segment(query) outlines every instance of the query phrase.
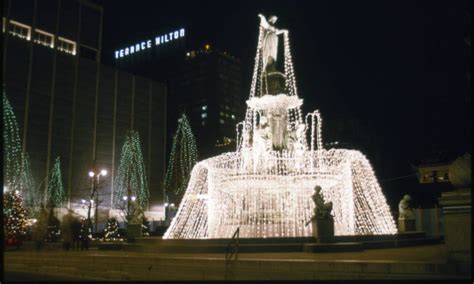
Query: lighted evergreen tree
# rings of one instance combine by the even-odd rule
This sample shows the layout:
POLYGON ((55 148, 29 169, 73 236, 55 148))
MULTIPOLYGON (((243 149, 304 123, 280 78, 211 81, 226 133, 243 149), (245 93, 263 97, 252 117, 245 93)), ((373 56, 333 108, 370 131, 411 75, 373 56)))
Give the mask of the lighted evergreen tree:
POLYGON ((4 185, 13 190, 19 190, 24 197, 25 205, 31 215, 33 216, 39 206, 40 201, 39 194, 35 186, 30 167, 29 157, 27 153, 22 153, 20 136, 18 127, 13 109, 4 91, 3 93, 3 117, 4 127, 3 131, 4 145, 3 157, 4 167, 4 185))
POLYGON ((149 190, 147 184, 147 179, 138 131, 130 130, 127 133, 122 149, 118 170, 114 182, 114 206, 116 207, 123 203, 123 198, 135 197, 138 203, 143 208, 147 208, 149 197, 149 190))
POLYGON ((49 180, 48 186, 47 197, 48 206, 52 208, 58 208, 62 207, 65 200, 65 194, 62 179, 60 161, 60 157, 56 157, 55 163, 51 172, 51 176, 49 180))
POLYGON ((107 223, 106 227, 104 230, 104 240, 107 241, 113 241, 122 240, 122 237, 119 232, 119 224, 116 218, 110 218, 107 223))
POLYGON ((15 241, 21 240, 22 237, 26 234, 27 220, 27 212, 23 205, 23 201, 19 191, 17 190, 9 190, 4 193, 4 236, 6 240, 15 241))
POLYGON ((24 199, 26 207, 30 216, 36 216, 39 212, 41 200, 41 197, 39 192, 35 185, 30 166, 29 155, 26 153, 22 155, 22 163, 20 175, 20 187, 21 191, 24 195, 24 199))
POLYGON ((13 190, 18 189, 18 183, 20 179, 20 170, 22 163, 21 148, 21 144, 18 127, 13 109, 3 89, 3 127, 4 149, 4 184, 13 190))
POLYGON ((188 120, 184 113, 181 117, 178 121, 178 127, 176 133, 173 138, 173 143, 171 152, 169 157, 168 166, 165 179, 165 184, 164 188, 165 192, 165 201, 172 202, 178 205, 187 186, 192 168, 196 164, 198 155, 197 150, 196 141, 188 120))

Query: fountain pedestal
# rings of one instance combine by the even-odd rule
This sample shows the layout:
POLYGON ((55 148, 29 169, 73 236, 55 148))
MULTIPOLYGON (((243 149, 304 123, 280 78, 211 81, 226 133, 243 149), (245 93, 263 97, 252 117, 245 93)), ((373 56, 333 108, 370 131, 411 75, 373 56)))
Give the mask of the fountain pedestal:
POLYGON ((127 240, 132 242, 136 240, 137 238, 141 238, 142 236, 142 228, 141 224, 128 224, 127 227, 127 240))
POLYGON ((466 275, 471 275, 472 269, 472 233, 471 229, 472 219, 471 188, 472 184, 471 179, 471 154, 466 154, 454 161, 450 167, 449 174, 449 179, 456 190, 442 193, 442 195, 439 199, 439 203, 443 210, 445 231, 445 242, 448 248, 449 254, 449 259, 457 264, 458 273, 466 275))
POLYGON ((332 218, 323 219, 321 218, 317 218, 312 221, 313 238, 317 238, 316 239, 318 243, 322 243, 333 242, 334 240, 334 219, 332 218))
POLYGON ((401 233, 408 232, 416 231, 416 224, 415 219, 413 219, 399 218, 398 221, 399 232, 401 233))

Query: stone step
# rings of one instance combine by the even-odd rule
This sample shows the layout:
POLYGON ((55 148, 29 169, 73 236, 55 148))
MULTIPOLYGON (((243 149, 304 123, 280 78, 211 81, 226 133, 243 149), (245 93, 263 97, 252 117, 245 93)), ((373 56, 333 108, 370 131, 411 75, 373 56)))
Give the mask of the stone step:
MULTIPOLYGON (((239 239, 239 243, 238 252, 243 253, 276 252, 332 252, 359 251, 364 249, 389 248, 423 245, 428 245, 442 243, 443 239, 439 237, 426 237, 420 238, 420 234, 411 234, 409 238, 397 240, 398 239, 384 240, 373 240, 361 242, 344 242, 324 243, 315 243, 313 239, 309 242, 302 242, 289 243, 287 238, 283 243, 274 243, 275 239, 268 243, 250 243, 248 239, 239 239)), ((227 244, 222 240, 164 240, 148 239, 129 244, 125 243, 123 245, 109 248, 121 249, 129 251, 148 251, 158 253, 227 253, 229 241, 227 244)))
POLYGON ((377 241, 363 242, 364 249, 378 249, 387 248, 406 247, 411 246, 428 245, 439 244, 444 242, 444 238, 440 237, 425 237, 421 238, 413 238, 396 240, 386 241, 377 241))
MULTIPOLYGON (((335 236, 335 242, 361 242, 384 241, 406 240, 413 239, 418 239, 426 237, 425 231, 417 231, 415 232, 409 232, 392 235, 365 235, 335 236)), ((228 244, 231 240, 230 238, 226 239, 164 239, 161 237, 143 237, 135 240, 136 243, 143 243, 149 244, 153 243, 158 244, 170 244, 179 245, 183 244, 196 245, 209 245, 228 244)), ((245 244, 274 244, 297 243, 309 243, 314 242, 314 238, 310 237, 297 237, 291 238, 284 237, 280 238, 240 238, 238 243, 245 244)))
POLYGON ((303 247, 303 251, 306 252, 314 252, 312 253, 320 252, 349 252, 360 251, 364 250, 364 245, 361 243, 343 242, 345 243, 316 243, 304 244, 303 247))
MULTIPOLYGON (((174 244, 152 245, 154 246, 139 244, 131 244, 133 245, 124 246, 124 249, 130 251, 151 251, 157 253, 226 253, 228 246, 227 244, 217 245, 178 245, 174 244)), ((303 244, 299 243, 288 243, 286 244, 239 244, 239 253, 250 253, 273 252, 303 252, 303 244)))

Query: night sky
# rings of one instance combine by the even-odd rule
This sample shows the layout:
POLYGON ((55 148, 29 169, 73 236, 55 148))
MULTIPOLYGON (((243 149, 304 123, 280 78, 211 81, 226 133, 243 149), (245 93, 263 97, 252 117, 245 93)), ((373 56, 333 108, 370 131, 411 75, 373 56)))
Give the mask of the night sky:
POLYGON ((320 109, 325 123, 322 134, 334 118, 356 120, 363 125, 370 150, 365 152, 381 180, 412 174, 413 170, 409 164, 416 165, 424 160, 442 157, 452 159, 471 149, 470 118, 468 111, 470 103, 470 94, 467 90, 466 75, 468 62, 466 45, 464 39, 468 26, 466 16, 468 1, 306 1, 170 1, 104 1, 103 59, 112 58, 115 49, 127 43, 181 27, 186 27, 190 47, 209 42, 221 50, 225 50, 240 58, 244 65, 248 93, 253 68, 259 24, 258 12, 265 15, 274 14, 278 16, 277 27, 289 30, 299 96, 304 99, 304 112, 320 109), (371 155, 376 152, 383 158, 375 160, 371 155))

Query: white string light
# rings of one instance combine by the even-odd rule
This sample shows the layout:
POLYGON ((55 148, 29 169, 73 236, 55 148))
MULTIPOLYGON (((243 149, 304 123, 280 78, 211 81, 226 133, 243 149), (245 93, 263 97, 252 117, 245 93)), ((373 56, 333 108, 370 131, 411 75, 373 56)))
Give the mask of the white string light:
POLYGON ((317 110, 307 115, 304 124, 301 112, 302 99, 298 98, 289 42, 288 32, 284 32, 284 56, 285 88, 288 93, 274 96, 262 93, 262 79, 264 75, 262 63, 262 51, 264 30, 261 25, 259 35, 254 70, 245 120, 236 125, 237 147, 236 152, 225 153, 197 163, 191 173, 190 180, 176 215, 164 236, 165 239, 185 239, 230 238, 238 226, 241 238, 294 237, 312 236, 312 227, 304 225, 313 216, 314 204, 312 198, 316 184, 320 186, 325 200, 333 202, 333 212, 335 223, 335 235, 395 234, 397 230, 389 208, 376 177, 367 158, 360 151, 341 149, 323 149, 321 115, 317 110), (285 120, 285 125, 276 125, 287 131, 286 143, 282 149, 274 150, 272 146, 272 137, 282 133, 275 132, 276 127, 270 119, 276 115, 285 120), (310 143, 309 150, 306 140, 306 131, 310 131, 310 143), (264 135, 266 128, 271 129, 269 137, 264 135), (296 129, 302 132, 295 135, 296 129))

